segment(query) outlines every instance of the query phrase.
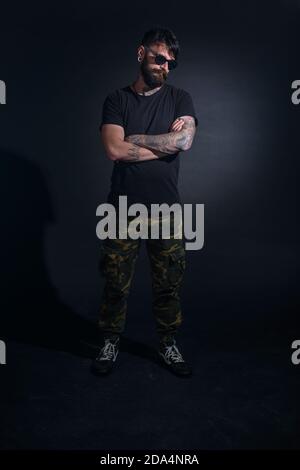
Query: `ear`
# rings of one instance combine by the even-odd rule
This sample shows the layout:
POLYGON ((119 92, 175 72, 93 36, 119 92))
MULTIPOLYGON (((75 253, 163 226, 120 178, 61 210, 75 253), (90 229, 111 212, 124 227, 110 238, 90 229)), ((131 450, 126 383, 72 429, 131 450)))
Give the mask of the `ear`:
POLYGON ((142 58, 143 59, 145 55, 145 51, 146 53, 144 46, 142 45, 141 44, 138 48, 137 52, 142 58))

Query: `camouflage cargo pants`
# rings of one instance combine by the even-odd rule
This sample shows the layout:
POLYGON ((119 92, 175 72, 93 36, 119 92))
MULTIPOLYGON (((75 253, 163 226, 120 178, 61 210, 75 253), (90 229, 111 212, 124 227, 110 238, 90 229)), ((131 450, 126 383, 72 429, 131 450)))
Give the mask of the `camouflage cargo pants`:
MULTIPOLYGON (((148 256, 150 261, 152 284, 152 309, 156 324, 156 329, 160 340, 165 340, 175 335, 182 322, 182 314, 180 302, 180 294, 186 263, 184 243, 182 236, 182 220, 179 225, 174 226, 174 218, 171 214, 171 229, 169 238, 162 238, 160 231, 159 239, 145 239, 148 256), (181 238, 174 238, 174 234, 179 232, 181 238)), ((141 243, 141 238, 135 239, 128 237, 124 239, 119 238, 117 226, 117 239, 108 238, 102 241, 100 263, 100 272, 105 279, 105 283, 102 295, 98 325, 101 333, 111 335, 124 333, 127 308, 127 300, 130 290, 131 283, 135 270, 135 266, 141 243)), ((149 224, 162 224, 162 218, 156 219, 148 217, 147 222, 150 231, 149 224)), ((134 217, 128 217, 128 223, 134 219, 134 217)))

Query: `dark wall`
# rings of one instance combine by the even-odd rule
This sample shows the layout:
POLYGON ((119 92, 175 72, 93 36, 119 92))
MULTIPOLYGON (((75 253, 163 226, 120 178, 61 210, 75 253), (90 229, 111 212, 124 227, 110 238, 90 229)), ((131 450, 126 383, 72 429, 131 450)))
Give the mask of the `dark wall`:
MULTIPOLYGON (((299 145, 297 137, 300 109, 291 102, 291 82, 300 78, 297 45, 300 17, 300 3, 291 1, 255 2, 196 2, 148 4, 139 2, 73 2, 55 5, 48 1, 1 7, 1 32, 0 79, 7 83, 7 104, 0 107, 0 161, 2 229, 1 236, 2 336, 53 342, 53 337, 70 330, 78 333, 89 327, 85 320, 96 320, 103 282, 98 273, 99 241, 96 237, 96 207, 106 199, 112 167, 104 152, 98 131, 103 101, 108 93, 133 81, 137 73, 136 50, 145 30, 158 23, 173 29, 181 44, 180 66, 167 78, 170 83, 191 92, 199 121, 198 131, 191 150, 181 154, 180 192, 184 203, 205 204, 205 245, 201 251, 189 251, 183 302, 186 320, 183 329, 187 336, 198 335, 202 343, 243 344, 264 343, 287 345, 300 334, 297 315, 299 304, 299 230, 298 211, 299 145)), ((150 316, 150 275, 143 248, 132 288, 128 329, 143 334, 153 326, 150 316)))

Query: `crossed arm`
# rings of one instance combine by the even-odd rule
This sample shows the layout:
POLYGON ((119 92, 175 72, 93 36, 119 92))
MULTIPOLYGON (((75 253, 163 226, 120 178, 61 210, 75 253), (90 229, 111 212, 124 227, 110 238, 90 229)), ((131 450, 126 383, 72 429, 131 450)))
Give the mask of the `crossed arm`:
POLYGON ((178 119, 182 120, 181 125, 175 124, 177 120, 171 125, 171 132, 164 134, 155 135, 135 134, 124 137, 124 130, 122 127, 113 125, 104 125, 102 133, 103 141, 110 160, 119 161, 135 162, 156 159, 182 151, 186 151, 191 147, 196 130, 195 123, 195 119, 191 116, 183 116, 178 119), (109 126, 113 126, 117 138, 114 139, 109 138, 111 127, 109 126))

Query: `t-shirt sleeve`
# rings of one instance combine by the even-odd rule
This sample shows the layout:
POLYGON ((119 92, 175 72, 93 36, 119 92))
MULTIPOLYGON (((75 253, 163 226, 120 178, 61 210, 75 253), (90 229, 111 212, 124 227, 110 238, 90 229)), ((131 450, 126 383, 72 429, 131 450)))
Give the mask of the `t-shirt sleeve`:
POLYGON ((105 100, 103 105, 102 112, 102 119, 100 125, 100 131, 103 124, 116 124, 124 127, 123 117, 122 115, 119 98, 117 92, 113 92, 108 95, 105 100))
POLYGON ((192 99, 190 95, 187 91, 183 90, 182 89, 177 100, 175 114, 175 119, 181 116, 188 115, 194 117, 196 127, 198 124, 198 119, 196 115, 194 105, 192 99))

